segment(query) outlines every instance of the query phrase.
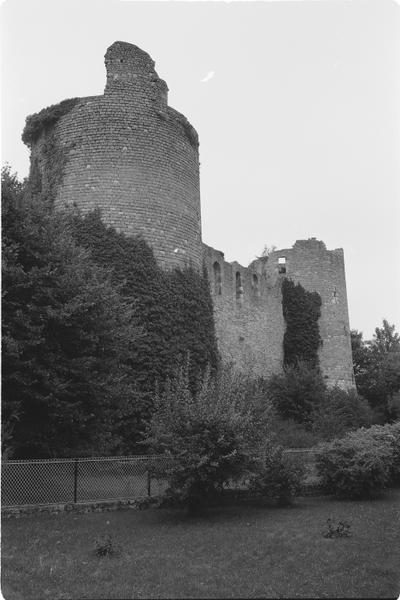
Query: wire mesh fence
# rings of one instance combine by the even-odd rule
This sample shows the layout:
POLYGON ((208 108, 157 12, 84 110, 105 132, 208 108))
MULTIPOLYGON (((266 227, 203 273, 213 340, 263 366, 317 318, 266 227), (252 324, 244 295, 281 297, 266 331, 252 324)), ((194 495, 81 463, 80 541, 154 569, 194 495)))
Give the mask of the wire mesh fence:
MULTIPOLYGON (((14 507, 27 505, 90 502, 113 500, 138 500, 146 497, 157 496, 163 493, 167 487, 166 473, 172 461, 168 457, 148 455, 144 456, 104 457, 64 459, 23 460, 10 460, 2 463, 1 503, 3 507, 14 507)), ((314 454, 311 449, 286 450, 291 461, 303 464, 306 469, 306 476, 310 481, 316 477, 314 454)), ((232 484, 232 487, 246 487, 246 481, 232 484)))
POLYGON ((123 500, 138 499, 162 493, 166 487, 166 482, 161 477, 170 462, 167 458, 156 456, 134 457, 113 457, 35 460, 10 460, 2 464, 2 476, 1 499, 3 507, 36 504, 73 503, 108 500, 123 500))

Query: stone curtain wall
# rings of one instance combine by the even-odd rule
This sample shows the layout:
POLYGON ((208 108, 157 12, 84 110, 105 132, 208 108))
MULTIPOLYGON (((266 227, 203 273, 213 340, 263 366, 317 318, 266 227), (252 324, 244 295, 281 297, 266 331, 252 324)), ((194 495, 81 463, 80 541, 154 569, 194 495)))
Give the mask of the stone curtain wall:
POLYGON ((49 170, 46 166, 47 157, 45 151, 50 137, 63 154, 62 175, 54 197, 56 207, 75 204, 85 212, 99 206, 104 221, 129 235, 142 235, 153 248, 158 262, 165 268, 192 264, 199 270, 202 260, 200 205, 198 140, 197 133, 184 116, 167 106, 167 85, 159 78, 149 55, 133 45, 117 41, 106 52, 107 82, 104 95, 81 99, 69 113, 60 118, 53 128, 44 132, 31 149, 31 159, 42 173, 43 189, 48 185, 49 170))
POLYGON ((204 261, 207 269, 214 308, 214 315, 218 347, 224 361, 233 363, 241 370, 252 370, 255 375, 268 376, 281 370, 283 359, 283 338, 285 327, 282 311, 282 302, 280 281, 268 279, 261 271, 258 264, 246 268, 236 262, 232 263, 225 262, 223 253, 204 244, 204 261), (237 285, 237 273, 240 274, 241 286, 237 285), (218 276, 216 264, 220 266, 220 282, 218 276))
POLYGON ((320 294, 322 302, 319 324, 323 344, 319 351, 320 368, 329 386, 337 384, 344 388, 353 388, 354 384, 343 254, 342 249, 328 251, 323 242, 312 239, 296 242, 293 248, 275 251, 267 258, 255 260, 246 268, 235 262, 227 264, 221 252, 204 245, 204 258, 209 276, 214 307, 215 324, 219 348, 224 361, 233 362, 242 369, 252 368, 256 374, 265 376, 281 371, 283 362, 283 338, 285 331, 285 324, 282 312, 281 280, 286 276, 310 291, 315 291, 320 294), (221 266, 221 284, 216 281, 215 262, 221 266), (237 293, 236 273, 240 273, 242 291, 237 293))

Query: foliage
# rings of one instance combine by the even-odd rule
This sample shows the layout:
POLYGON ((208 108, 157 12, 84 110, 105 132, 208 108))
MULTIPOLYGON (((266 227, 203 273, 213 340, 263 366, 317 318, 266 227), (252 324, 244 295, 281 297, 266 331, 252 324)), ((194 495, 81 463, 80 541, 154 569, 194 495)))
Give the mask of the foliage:
POLYGON ((146 442, 154 451, 172 459, 166 473, 169 486, 166 493, 166 498, 188 508, 189 512, 195 512, 215 499, 222 492, 224 484, 232 480, 237 480, 254 467, 261 448, 266 437, 269 407, 264 405, 263 414, 256 405, 248 402, 248 390, 238 374, 228 367, 222 367, 213 377, 207 370, 196 394, 190 388, 188 364, 180 368, 175 378, 168 381, 164 392, 155 396, 155 408, 148 431, 146 442))
POLYGON ((292 419, 287 419, 275 418, 272 423, 272 429, 275 440, 285 448, 309 448, 317 444, 321 439, 316 431, 311 431, 302 424, 298 423, 292 419))
POLYGON ((267 259, 271 254, 277 250, 277 247, 274 245, 269 246, 265 244, 260 256, 255 257, 258 259, 263 259, 261 258, 267 259))
POLYGON ((348 522, 339 520, 337 526, 331 518, 328 518, 327 521, 328 531, 323 534, 323 537, 330 539, 337 538, 350 537, 351 533, 350 534, 350 529, 351 525, 348 522))
POLYGON ((302 480, 304 473, 302 469, 297 465, 291 463, 287 456, 283 455, 283 447, 269 444, 266 449, 265 456, 265 461, 259 472, 251 477, 250 482, 249 489, 255 496, 269 499, 274 501, 280 506, 287 506, 292 504, 294 498, 299 495, 302 488, 302 480))
POLYGON ((316 454, 316 465, 326 491, 334 494, 338 497, 352 499, 368 498, 382 491, 390 482, 390 469, 393 458, 393 451, 389 441, 372 436, 368 431, 362 428, 356 431, 348 433, 342 438, 320 445, 316 454))
POLYGON ((120 550, 119 546, 115 543, 110 534, 105 535, 96 539, 94 545, 95 549, 94 551, 96 556, 101 557, 111 557, 120 554, 120 550))
POLYGON ((371 437, 378 442, 381 441, 385 444, 389 445, 391 449, 390 471, 389 473, 391 485, 400 485, 400 421, 391 424, 379 425, 375 425, 364 431, 364 435, 371 437))
POLYGON ((322 342, 320 337, 318 320, 320 316, 321 299, 318 293, 306 291, 299 283, 295 285, 290 279, 284 278, 282 285, 282 300, 283 314, 286 324, 286 330, 284 336, 284 364, 287 366, 295 366, 300 362, 308 363, 313 368, 318 368, 318 350, 322 342))
POLYGON ((58 104, 52 105, 43 109, 38 113, 31 115, 27 117, 25 127, 22 136, 22 140, 26 145, 30 146, 39 138, 42 133, 51 127, 63 116, 71 111, 78 102, 80 98, 72 98, 64 100, 58 104))
POLYGON ((337 386, 326 390, 322 396, 319 404, 314 411, 312 418, 312 431, 322 440, 329 440, 343 435, 348 431, 354 430, 362 426, 370 425, 372 421, 372 412, 367 402, 359 396, 355 390, 343 390, 337 386))
POLYGON ((149 399, 157 382, 162 388, 167 377, 172 375, 178 362, 184 360, 189 351, 191 358, 190 376, 192 388, 209 363, 214 371, 219 361, 215 333, 212 302, 206 273, 199 274, 192 268, 167 272, 158 267, 151 249, 143 239, 136 237, 127 237, 102 223, 98 210, 81 217, 77 212, 73 221, 73 234, 79 244, 90 250, 92 258, 100 265, 112 269, 112 281, 122 286, 121 290, 123 294, 135 299, 138 320, 143 330, 143 335, 129 359, 138 390, 149 399))
POLYGON ((51 214, 43 205, 18 202, 23 190, 7 169, 3 174, 2 202, 3 206, 3 262, 2 266, 3 288, 3 424, 6 430, 7 452, 17 457, 67 456, 78 453, 109 452, 118 442, 116 426, 129 410, 128 399, 132 397, 132 390, 128 380, 126 359, 140 335, 131 297, 122 298, 117 287, 111 283, 109 272, 93 263, 87 251, 78 247, 68 232, 68 220, 61 214, 51 214))
POLYGON ((319 371, 305 363, 300 362, 295 366, 287 366, 282 374, 278 374, 272 375, 268 381, 267 388, 267 394, 281 418, 285 419, 291 419, 297 423, 300 423, 310 427, 313 414, 325 393, 326 387, 321 375, 319 371))
POLYGON ((395 330, 395 326, 389 324, 387 320, 383 320, 382 328, 376 328, 372 340, 364 342, 361 334, 356 331, 352 331, 352 339, 353 361, 357 388, 360 394, 367 399, 381 421, 389 421, 400 417, 400 336, 395 330))

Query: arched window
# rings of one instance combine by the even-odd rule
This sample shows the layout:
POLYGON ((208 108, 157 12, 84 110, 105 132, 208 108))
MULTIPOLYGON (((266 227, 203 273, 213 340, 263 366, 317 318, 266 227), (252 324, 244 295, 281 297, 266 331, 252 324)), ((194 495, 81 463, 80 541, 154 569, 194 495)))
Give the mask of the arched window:
POLYGON ((259 291, 259 280, 257 274, 253 274, 252 279, 252 284, 253 290, 256 295, 258 295, 259 291))
POLYGON ((221 295, 222 291, 221 269, 220 265, 217 261, 213 263, 214 279, 214 290, 216 295, 221 295))
POLYGON ((242 297, 243 293, 242 281, 241 274, 238 270, 236 273, 236 298, 238 298, 242 297))

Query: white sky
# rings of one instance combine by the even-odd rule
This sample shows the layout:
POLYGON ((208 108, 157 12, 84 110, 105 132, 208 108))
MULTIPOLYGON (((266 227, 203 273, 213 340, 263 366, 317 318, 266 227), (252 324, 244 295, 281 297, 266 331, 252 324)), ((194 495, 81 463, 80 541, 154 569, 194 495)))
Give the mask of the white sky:
POLYGON ((399 231, 400 201, 400 7, 391 1, 231 2, 139 2, 112 0, 7 0, 2 6, 2 105, 3 115, 2 156, 21 177, 28 173, 29 156, 20 138, 26 116, 65 98, 101 94, 105 84, 104 51, 117 39, 138 45, 155 59, 157 73, 169 84, 169 104, 186 115, 200 134, 200 146, 203 241, 225 252, 226 259, 247 265, 267 245, 288 248, 298 239, 313 237, 324 240, 328 248, 344 247, 351 327, 361 330, 367 340, 384 318, 400 326, 400 240, 399 231))

